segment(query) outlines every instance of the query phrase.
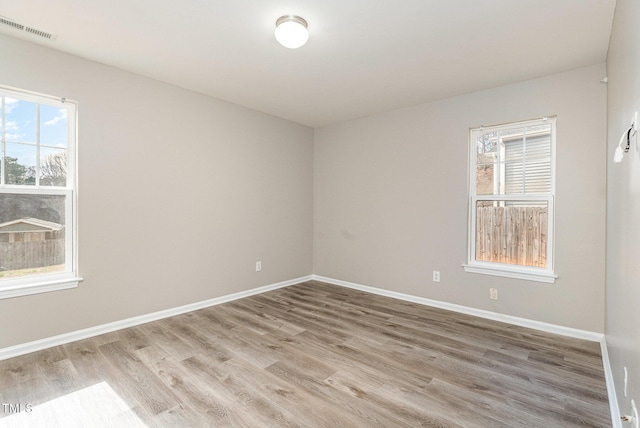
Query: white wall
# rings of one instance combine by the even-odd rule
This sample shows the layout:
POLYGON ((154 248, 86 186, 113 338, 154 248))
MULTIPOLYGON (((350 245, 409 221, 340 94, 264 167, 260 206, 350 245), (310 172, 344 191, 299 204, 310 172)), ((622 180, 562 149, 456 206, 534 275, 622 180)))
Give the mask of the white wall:
POLYGON ((314 147, 314 274, 504 314, 595 332, 604 332, 605 228, 605 190, 606 86, 599 82, 606 73, 603 64, 564 73, 316 129, 314 147), (555 285, 467 273, 460 267, 466 261, 467 221, 468 128, 542 117, 557 114, 556 274, 560 275, 555 285), (441 271, 442 283, 435 284, 431 279, 433 269, 441 271), (489 300, 489 287, 498 288, 499 301, 489 300))
POLYGON ((79 104, 79 267, 85 281, 76 289, 0 301, 1 348, 312 274, 312 132, 310 128, 69 55, 0 35, 0 84, 77 100, 79 104), (255 273, 256 260, 262 260, 263 272, 255 273))
POLYGON ((640 153, 637 135, 633 141, 632 147, 621 164, 612 164, 613 153, 621 135, 628 127, 635 112, 640 112, 640 28, 637 21, 640 16, 640 2, 633 0, 618 0, 616 8, 607 61, 608 89, 608 196, 607 217, 606 336, 619 406, 622 414, 629 414, 631 398, 640 406, 640 309, 640 218, 640 153), (628 367, 629 379, 628 397, 624 396, 623 368, 628 367))

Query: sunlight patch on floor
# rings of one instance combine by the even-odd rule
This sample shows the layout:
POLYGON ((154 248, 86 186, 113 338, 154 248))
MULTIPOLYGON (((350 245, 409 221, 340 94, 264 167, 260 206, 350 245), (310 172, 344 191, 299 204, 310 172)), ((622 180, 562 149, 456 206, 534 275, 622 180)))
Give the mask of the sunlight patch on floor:
POLYGON ((42 404, 33 407, 22 405, 21 411, 0 419, 0 428, 24 428, 44 427, 49 428, 58 427, 62 428, 75 427, 146 427, 127 403, 105 382, 101 382, 92 386, 63 396, 42 404))

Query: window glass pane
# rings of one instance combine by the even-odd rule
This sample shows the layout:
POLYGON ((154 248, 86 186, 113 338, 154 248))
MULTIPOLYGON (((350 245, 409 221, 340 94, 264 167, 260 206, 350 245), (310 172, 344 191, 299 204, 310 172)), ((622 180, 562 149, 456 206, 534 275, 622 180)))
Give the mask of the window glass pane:
POLYGON ((493 164, 478 164, 476 168, 476 194, 481 195, 491 195, 495 194, 494 185, 494 178, 495 168, 493 164))
POLYGON ((477 131, 474 136, 476 149, 476 194, 481 195, 496 194, 517 195, 533 193, 545 193, 551 191, 551 143, 550 124, 531 127, 518 127, 490 132, 484 131, 477 131))
POLYGON ((476 261, 482 261, 538 267, 547 267, 547 259, 548 203, 544 201, 476 201, 476 261))
POLYGON ((552 128, 550 123, 546 123, 542 124, 534 125, 529 125, 521 128, 525 134, 529 135, 536 134, 550 134, 552 128))
POLYGON ((547 193, 551 192, 551 168, 550 161, 537 162, 528 162, 525 166, 524 175, 526 179, 524 186, 524 193, 528 194, 533 193, 547 193))
POLYGON ((17 100, 10 98, 5 98, 5 120, 6 132, 5 137, 7 141, 15 141, 36 143, 37 118, 36 114, 37 108, 37 104, 22 100, 17 100))
POLYGON ((35 274, 61 271, 65 271, 65 195, 59 195, 0 194, 0 278, 17 278, 35 274))
POLYGON ((524 157, 524 147, 522 138, 515 139, 511 139, 503 142, 504 146, 504 157, 506 161, 522 161, 524 157))
POLYGON ((35 185, 36 163, 36 146, 26 144, 6 143, 6 154, 4 158, 4 172, 5 184, 35 185))
POLYGON ((45 105, 41 105, 40 110, 40 143, 44 146, 65 148, 67 145, 67 111, 66 109, 45 105))
POLYGON ((526 140, 526 157, 528 161, 546 159, 550 159, 551 151, 551 145, 550 138, 551 138, 549 133, 545 133, 544 135, 528 136, 526 140))
POLYGON ((495 132, 476 131, 474 134, 476 149, 476 194, 483 195, 488 195, 493 194, 497 191, 499 184, 499 165, 496 164, 499 162, 499 147, 497 143, 498 134, 495 132))
POLYGON ((66 186, 67 168, 67 151, 63 149, 55 149, 42 147, 40 151, 41 158, 40 161, 40 185, 45 186, 66 186))
POLYGON ((497 162, 498 150, 499 148, 497 144, 498 140, 496 132, 478 132, 475 136, 476 142, 477 164, 497 162))
POLYGON ((523 167, 523 163, 519 162, 510 162, 505 164, 505 173, 504 180, 505 184, 504 189, 505 189, 504 194, 520 194, 524 193, 524 184, 523 167))

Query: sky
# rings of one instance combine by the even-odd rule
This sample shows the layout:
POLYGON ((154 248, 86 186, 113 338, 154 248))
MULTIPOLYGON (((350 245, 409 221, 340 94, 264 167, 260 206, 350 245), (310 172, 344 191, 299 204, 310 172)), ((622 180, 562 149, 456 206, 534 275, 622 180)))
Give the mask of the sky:
POLYGON ((37 153, 36 147, 37 143, 38 127, 40 134, 41 158, 50 154, 54 154, 66 150, 67 140, 67 110, 62 108, 48 105, 40 104, 40 118, 38 122, 37 113, 37 103, 4 97, 4 103, 0 105, 0 131, 4 134, 5 148, 5 156, 18 158, 18 163, 27 166, 35 166, 37 153))

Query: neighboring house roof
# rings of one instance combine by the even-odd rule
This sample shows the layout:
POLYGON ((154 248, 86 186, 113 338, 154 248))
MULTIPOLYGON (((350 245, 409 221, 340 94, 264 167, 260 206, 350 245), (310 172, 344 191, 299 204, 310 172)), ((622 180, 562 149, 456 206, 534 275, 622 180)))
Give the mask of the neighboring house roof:
POLYGON ((56 223, 34 218, 23 218, 0 224, 0 233, 32 232, 53 231, 60 231, 64 226, 56 223))

